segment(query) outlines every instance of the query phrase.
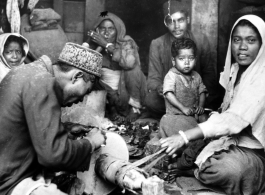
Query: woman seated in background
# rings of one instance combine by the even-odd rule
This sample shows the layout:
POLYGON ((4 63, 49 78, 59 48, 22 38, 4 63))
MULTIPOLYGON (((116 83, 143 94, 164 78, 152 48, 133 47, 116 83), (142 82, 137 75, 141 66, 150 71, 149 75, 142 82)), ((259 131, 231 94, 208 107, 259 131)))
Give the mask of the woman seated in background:
POLYGON ((1 82, 3 78, 4 78, 11 68, 18 66, 24 63, 24 61, 29 50, 29 45, 28 41, 24 37, 19 34, 15 33, 5 33, 0 35, 0 82, 1 82))
POLYGON ((265 194, 265 154, 264 150, 265 146, 265 73, 265 24, 263 20, 257 16, 251 15, 246 15, 237 20, 232 30, 226 59, 224 71, 221 75, 220 83, 226 90, 225 96, 221 108, 221 113, 213 113, 207 121, 198 125, 198 127, 188 130, 183 133, 159 140, 162 148, 167 147, 166 151, 169 155, 173 155, 178 150, 190 141, 202 138, 215 138, 202 151, 198 156, 195 162, 197 166, 194 173, 196 178, 203 183, 222 188, 226 194, 265 194))
POLYGON ((104 87, 107 91, 108 107, 109 117, 113 120, 117 119, 121 116, 131 121, 136 120, 139 116, 142 108, 146 90, 146 79, 142 71, 141 72, 140 61, 138 51, 138 47, 135 42, 130 36, 126 35, 126 29, 122 20, 117 16, 109 12, 106 17, 100 17, 96 23, 94 31, 89 31, 88 35, 90 39, 89 43, 91 48, 101 52, 103 56, 103 64, 101 82, 104 87))

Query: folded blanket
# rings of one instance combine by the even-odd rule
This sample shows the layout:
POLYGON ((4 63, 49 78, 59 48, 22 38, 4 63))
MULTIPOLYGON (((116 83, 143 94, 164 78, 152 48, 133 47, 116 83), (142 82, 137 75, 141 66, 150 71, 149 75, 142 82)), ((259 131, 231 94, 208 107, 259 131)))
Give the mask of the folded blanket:
POLYGON ((30 15, 30 21, 31 25, 36 25, 37 22, 37 25, 39 21, 43 21, 56 20, 57 22, 61 20, 61 16, 52 9, 50 8, 46 8, 48 9, 34 9, 30 15))
POLYGON ((29 23, 29 16, 28 14, 24 14, 21 18, 21 35, 25 37, 28 41, 30 45, 30 49, 31 55, 37 58, 45 54, 51 58, 54 64, 57 60, 65 44, 68 40, 63 30, 59 24, 57 26, 58 29, 50 30, 42 30, 27 32, 25 28, 31 27, 29 23))
POLYGON ((56 26, 44 26, 40 25, 42 26, 33 26, 31 29, 31 31, 48 30, 58 29, 58 27, 56 26))
POLYGON ((42 25, 52 26, 56 26, 58 24, 57 20, 49 20, 45 21, 38 21, 34 23, 35 24, 31 26, 37 26, 35 27, 42 25))
POLYGON ((35 23, 36 24, 31 26, 25 27, 25 31, 28 32, 32 31, 45 30, 58 29, 58 24, 56 20, 51 20, 47 21, 39 21, 35 23))

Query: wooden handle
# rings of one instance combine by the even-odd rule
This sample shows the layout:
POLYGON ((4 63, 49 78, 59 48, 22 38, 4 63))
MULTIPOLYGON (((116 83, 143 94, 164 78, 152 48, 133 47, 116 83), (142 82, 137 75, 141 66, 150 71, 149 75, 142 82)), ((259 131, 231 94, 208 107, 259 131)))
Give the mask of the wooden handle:
POLYGON ((130 165, 137 167, 156 157, 164 151, 165 151, 166 148, 164 148, 160 150, 159 151, 151 155, 145 157, 140 160, 136 161, 130 165))
POLYGON ((100 46, 98 46, 95 51, 99 52, 99 53, 104 49, 100 46))

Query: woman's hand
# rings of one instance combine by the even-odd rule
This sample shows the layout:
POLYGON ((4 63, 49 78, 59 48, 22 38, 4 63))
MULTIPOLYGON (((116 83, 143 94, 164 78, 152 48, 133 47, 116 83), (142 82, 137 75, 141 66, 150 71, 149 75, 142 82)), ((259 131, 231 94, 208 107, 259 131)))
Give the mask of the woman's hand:
POLYGON ((102 35, 97 32, 90 30, 87 35, 91 37, 91 40, 100 46, 104 48, 105 48, 108 42, 106 40, 102 35))
POLYGON ((166 151, 166 153, 170 156, 171 156, 179 149, 185 145, 184 139, 178 134, 176 135, 174 135, 170 137, 160 139, 161 148, 167 148, 166 151))

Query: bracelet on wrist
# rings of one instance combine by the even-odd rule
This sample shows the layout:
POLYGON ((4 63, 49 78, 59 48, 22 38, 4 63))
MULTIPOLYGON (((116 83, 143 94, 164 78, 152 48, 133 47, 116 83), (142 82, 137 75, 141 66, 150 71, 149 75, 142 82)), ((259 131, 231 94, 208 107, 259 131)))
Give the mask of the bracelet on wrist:
POLYGON ((115 45, 112 43, 107 43, 105 47, 105 49, 106 53, 110 53, 108 51, 108 47, 112 45, 113 46, 115 45))
POLYGON ((112 45, 113 46, 115 45, 112 43, 107 43, 105 47, 106 49, 110 46, 112 45))
POLYGON ((179 134, 183 139, 186 145, 190 142, 189 141, 185 133, 181 130, 178 132, 179 134))

